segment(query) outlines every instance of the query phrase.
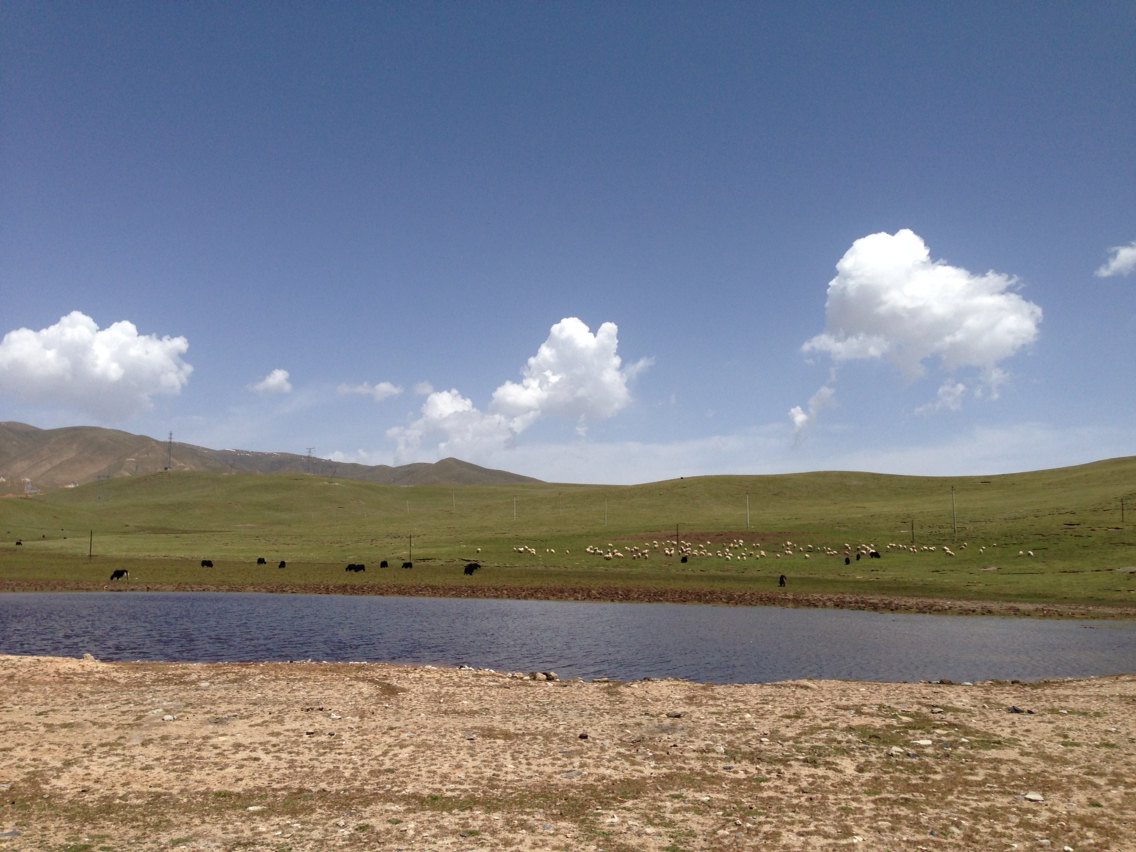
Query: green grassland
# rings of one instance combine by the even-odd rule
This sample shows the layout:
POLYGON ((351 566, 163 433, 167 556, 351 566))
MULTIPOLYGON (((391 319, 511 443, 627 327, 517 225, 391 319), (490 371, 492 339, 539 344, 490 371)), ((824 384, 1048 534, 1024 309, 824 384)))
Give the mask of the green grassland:
POLYGON ((1136 532, 1136 456, 1063 469, 987 477, 914 477, 845 472, 782 475, 697 477, 631 486, 549 484, 393 486, 317 476, 163 472, 0 501, 0 589, 102 588, 112 568, 127 568, 131 574, 115 588, 257 588, 303 591, 466 593, 478 587, 540 595, 566 589, 602 590, 598 596, 651 598, 652 589, 725 594, 759 590, 800 600, 811 595, 853 595, 880 598, 921 597, 1118 607, 1136 617, 1136 569, 1136 532), (463 574, 462 565, 475 559, 482 567, 472 578, 463 574), (345 573, 349 562, 367 564, 364 573, 345 573), (882 558, 854 557, 871 546, 882 558), (412 558, 413 570, 398 567, 412 558))

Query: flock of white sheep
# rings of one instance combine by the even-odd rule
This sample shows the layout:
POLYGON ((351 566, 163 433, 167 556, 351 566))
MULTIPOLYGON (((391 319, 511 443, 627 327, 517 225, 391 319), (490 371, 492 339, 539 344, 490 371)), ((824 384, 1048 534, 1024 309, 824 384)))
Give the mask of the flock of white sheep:
MULTIPOLYGON (((860 559, 879 552, 873 543, 852 544, 844 541, 842 548, 825 545, 801 544, 788 540, 775 546, 746 541, 740 538, 717 544, 710 541, 701 542, 654 540, 640 544, 616 544, 609 542, 602 545, 589 544, 585 548, 586 553, 609 561, 615 559, 649 559, 652 554, 664 557, 715 558, 727 561, 757 559, 824 556, 860 559)), ((908 545, 891 542, 886 545, 885 552, 940 553, 950 557, 956 556, 956 552, 950 545, 908 545)), ((534 556, 538 555, 538 550, 530 545, 518 545, 513 548, 515 553, 534 556)), ((1033 549, 1018 551, 1018 557, 1034 557, 1033 549)), ((556 555, 556 549, 548 547, 543 550, 544 554, 556 555)), ((968 542, 956 545, 959 552, 968 548, 968 542)), ((986 553, 987 546, 978 547, 978 553, 986 553)), ((572 551, 565 549, 563 553, 568 556, 572 551)), ((993 543, 989 548, 996 548, 999 544, 993 543)))

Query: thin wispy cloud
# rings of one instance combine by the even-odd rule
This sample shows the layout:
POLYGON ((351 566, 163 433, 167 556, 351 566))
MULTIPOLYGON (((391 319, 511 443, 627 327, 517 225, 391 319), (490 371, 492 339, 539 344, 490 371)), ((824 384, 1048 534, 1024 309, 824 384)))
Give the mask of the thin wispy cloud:
POLYGON ((1102 277, 1125 276, 1131 274, 1136 268, 1136 239, 1132 243, 1124 246, 1110 248, 1111 255, 1107 261, 1095 271, 1095 276, 1102 277))
POLYGON ((291 383, 289 371, 277 368, 273 370, 263 379, 248 386, 250 390, 263 395, 286 394, 291 392, 293 388, 291 383))
POLYGON ((558 417, 573 420, 580 435, 585 433, 588 424, 612 417, 631 402, 629 382, 652 362, 647 357, 625 367, 618 353, 618 327, 612 322, 603 323, 594 335, 579 318, 568 317, 553 325, 547 339, 523 367, 521 382, 506 381, 494 391, 487 411, 482 411, 456 389, 428 392, 418 418, 408 425, 389 429, 387 435, 398 443, 398 457, 411 457, 427 442, 437 441, 437 454, 476 453, 511 445, 521 433, 543 418, 558 417))
MULTIPOLYGON (((967 394, 995 399, 1008 374, 997 365, 1037 339, 1043 310, 1014 291, 1020 286, 1016 277, 992 271, 979 275, 941 261, 933 261, 924 240, 910 230, 904 228, 895 234, 879 233, 857 239, 837 264, 837 276, 830 281, 825 309, 826 329, 803 344, 803 353, 829 356, 836 366, 854 360, 887 361, 896 366, 908 381, 916 381, 932 369, 945 374, 936 407, 958 408, 967 394)), ((805 411, 798 405, 789 414, 798 433, 815 418, 815 411, 805 411)), ((830 376, 823 399, 831 402, 835 395, 834 378, 830 376)))
POLYGON ((133 323, 123 319, 101 330, 93 319, 79 311, 72 311, 53 325, 37 331, 21 328, 8 332, 0 342, 0 392, 26 401, 74 407, 103 422, 121 423, 150 407, 155 394, 178 394, 188 381, 193 368, 181 358, 188 348, 187 338, 141 334, 133 323))
POLYGON ((388 381, 382 381, 376 384, 365 382, 358 384, 339 384, 338 393, 344 395, 349 395, 353 394, 369 396, 377 403, 403 393, 403 388, 388 381))
POLYGON ((821 411, 835 406, 835 369, 830 374, 830 381, 816 391, 805 406, 794 406, 789 413, 793 428, 794 440, 799 442, 804 435, 816 420, 821 411))

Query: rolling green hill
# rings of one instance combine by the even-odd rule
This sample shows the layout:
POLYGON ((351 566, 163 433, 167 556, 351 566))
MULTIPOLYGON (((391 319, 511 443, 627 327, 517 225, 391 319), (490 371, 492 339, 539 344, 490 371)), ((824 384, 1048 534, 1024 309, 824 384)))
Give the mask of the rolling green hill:
POLYGON ((108 567, 127 567, 134 586, 382 591, 427 587, 435 594, 489 586, 503 590, 606 589, 599 597, 622 597, 620 590, 681 589, 736 594, 775 590, 778 576, 787 575, 786 595, 925 596, 1123 606, 1136 608, 1136 456, 1069 468, 989 477, 909 477, 850 472, 688 478, 633 486, 560 485, 538 482, 484 485, 392 485, 305 474, 254 475, 171 471, 105 480, 70 489, 0 500, 0 588, 105 585, 108 567), (413 572, 377 568, 383 558, 395 566, 413 559, 413 572), (459 567, 474 559, 483 567, 473 578, 464 576, 459 567), (365 574, 344 575, 349 561, 368 565, 365 574), (213 571, 199 567, 202 557, 214 561, 213 571), (255 564, 263 556, 271 570, 255 564))

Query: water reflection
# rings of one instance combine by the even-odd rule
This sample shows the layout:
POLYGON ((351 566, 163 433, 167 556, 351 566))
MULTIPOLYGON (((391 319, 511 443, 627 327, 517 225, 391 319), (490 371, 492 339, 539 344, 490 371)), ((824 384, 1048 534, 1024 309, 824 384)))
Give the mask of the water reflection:
POLYGON ((675 677, 708 682, 758 682, 808 677, 868 680, 975 680, 993 678, 1030 680, 1127 672, 1136 670, 1136 625, 1131 622, 1040 620, 752 607, 236 593, 122 593, 0 594, 0 652, 74 656, 90 653, 101 659, 191 660, 196 661, 318 659, 463 664, 505 670, 555 670, 563 677, 638 679, 645 677, 675 677))

